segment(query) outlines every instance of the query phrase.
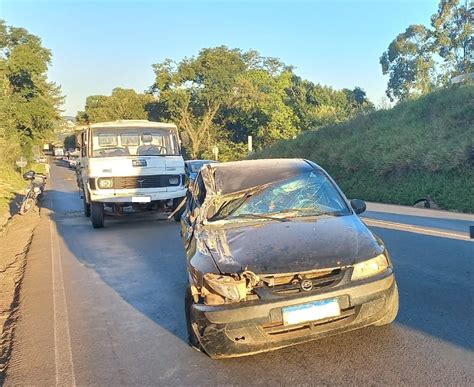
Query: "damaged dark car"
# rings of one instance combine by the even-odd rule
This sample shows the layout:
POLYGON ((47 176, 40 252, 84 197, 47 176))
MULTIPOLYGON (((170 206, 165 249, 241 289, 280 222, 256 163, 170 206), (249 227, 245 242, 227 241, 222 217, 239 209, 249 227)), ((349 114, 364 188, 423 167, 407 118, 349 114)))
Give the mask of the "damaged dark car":
POLYGON ((312 161, 298 159, 274 159, 270 160, 254 160, 207 165, 200 172, 189 190, 184 213, 181 220, 183 238, 186 250, 189 281, 185 302, 187 325, 190 343, 213 358, 234 357, 267 351, 372 325, 380 326, 392 323, 398 312, 398 291, 391 260, 383 241, 368 229, 357 215, 365 211, 365 202, 356 199, 349 201, 325 171, 312 161))

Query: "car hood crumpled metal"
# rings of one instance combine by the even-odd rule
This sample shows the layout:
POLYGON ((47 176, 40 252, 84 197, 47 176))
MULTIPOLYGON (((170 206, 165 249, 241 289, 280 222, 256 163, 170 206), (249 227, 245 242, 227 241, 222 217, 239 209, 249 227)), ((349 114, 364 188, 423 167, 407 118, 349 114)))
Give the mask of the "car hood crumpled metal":
POLYGON ((205 243, 220 271, 224 273, 234 273, 243 270, 249 270, 259 274, 270 274, 298 272, 348 266, 373 257, 383 252, 384 248, 356 215, 338 216, 329 216, 306 218, 294 218, 290 221, 286 222, 273 221, 247 222, 219 227, 204 227, 200 230, 198 238, 205 243))

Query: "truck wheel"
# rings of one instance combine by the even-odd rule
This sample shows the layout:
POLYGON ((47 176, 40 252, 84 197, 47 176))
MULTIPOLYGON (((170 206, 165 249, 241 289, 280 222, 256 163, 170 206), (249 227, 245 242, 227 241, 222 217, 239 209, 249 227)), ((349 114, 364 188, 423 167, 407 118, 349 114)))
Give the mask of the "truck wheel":
MULTIPOLYGON (((180 222, 181 220, 182 214, 183 214, 185 209, 185 205, 184 205, 173 215, 173 219, 177 222, 180 222)), ((173 199, 173 209, 176 209, 181 203, 183 199, 184 198, 175 198, 177 199, 173 199)))
POLYGON ((185 210, 184 206, 176 213, 175 213, 173 217, 176 222, 180 222, 181 220, 182 215, 184 212, 184 208, 185 210))
POLYGON ((399 298, 398 287, 395 281, 394 291, 391 298, 389 299, 387 303, 386 314, 383 318, 374 324, 376 326, 380 326, 387 325, 393 322, 395 319, 398 313, 399 307, 399 298))
POLYGON ((83 212, 85 217, 90 217, 91 215, 91 207, 89 203, 87 203, 86 197, 84 192, 82 192, 83 206, 83 212))
POLYGON ((186 325, 188 336, 189 344, 194 348, 200 351, 204 352, 204 351, 199 341, 193 328, 193 324, 194 322, 191 315, 191 307, 194 301, 192 295, 189 285, 186 290, 185 297, 185 309, 186 325))
POLYGON ((91 219, 93 227, 94 228, 100 228, 104 227, 104 208, 103 203, 99 202, 91 202, 90 205, 91 215, 91 219))

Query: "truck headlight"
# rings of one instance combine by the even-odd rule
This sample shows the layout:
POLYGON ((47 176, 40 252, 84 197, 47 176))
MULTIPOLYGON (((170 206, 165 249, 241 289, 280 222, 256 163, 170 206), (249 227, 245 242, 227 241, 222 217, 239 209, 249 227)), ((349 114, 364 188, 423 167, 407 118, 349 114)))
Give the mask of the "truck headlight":
POLYGON ((108 189, 113 188, 113 179, 111 178, 99 178, 98 181, 98 187, 101 189, 108 189))
POLYGON ((246 298, 247 293, 247 289, 245 277, 240 280, 230 276, 208 273, 203 276, 204 285, 226 299, 231 302, 238 302, 241 300, 246 298))
POLYGON ((177 175, 176 177, 170 177, 169 180, 169 185, 179 185, 180 179, 177 175))
POLYGON ((389 264, 385 254, 380 254, 374 258, 358 263, 353 266, 353 271, 352 275, 351 280, 357 280, 370 277, 381 273, 386 270, 389 266, 389 264))

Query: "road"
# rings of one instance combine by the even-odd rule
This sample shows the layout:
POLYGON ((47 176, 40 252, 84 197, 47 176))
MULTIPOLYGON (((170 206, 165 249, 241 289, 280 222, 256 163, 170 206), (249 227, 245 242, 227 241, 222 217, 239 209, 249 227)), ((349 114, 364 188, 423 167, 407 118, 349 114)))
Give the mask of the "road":
POLYGON ((37 228, 28 257, 28 263, 21 291, 19 316, 11 362, 5 385, 172 385, 308 383, 317 384, 435 384, 466 385, 474 383, 474 329, 473 275, 474 243, 467 238, 467 227, 474 222, 473 216, 391 206, 371 205, 366 216, 380 221, 373 229, 383 238, 392 254, 399 284, 401 309, 397 320, 390 326, 369 328, 268 353, 243 358, 215 361, 189 347, 186 342, 183 301, 186 279, 184 254, 176 222, 156 220, 156 216, 138 216, 108 220, 105 229, 93 230, 88 219, 83 217, 72 171, 60 166, 52 166, 52 176, 43 203, 41 225, 37 228), (440 228, 441 234, 430 232, 431 227, 440 228))

